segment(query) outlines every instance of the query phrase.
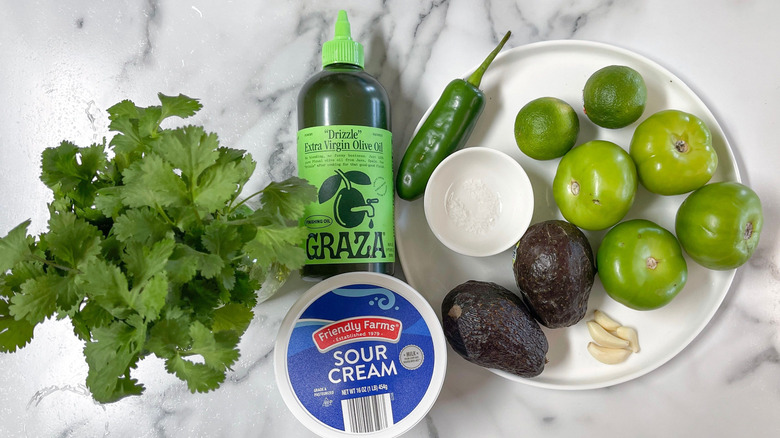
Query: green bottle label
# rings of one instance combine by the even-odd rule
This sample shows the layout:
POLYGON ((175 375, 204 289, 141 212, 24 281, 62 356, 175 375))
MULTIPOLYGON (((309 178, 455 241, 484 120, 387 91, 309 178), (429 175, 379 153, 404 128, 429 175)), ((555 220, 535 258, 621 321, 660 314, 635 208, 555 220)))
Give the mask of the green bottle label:
POLYGON ((310 230, 306 243, 307 264, 382 263, 395 261, 394 217, 393 210, 394 198, 392 160, 392 133, 380 128, 346 125, 331 125, 306 128, 298 131, 297 135, 299 176, 306 179, 318 189, 318 200, 305 208, 304 225, 310 230))

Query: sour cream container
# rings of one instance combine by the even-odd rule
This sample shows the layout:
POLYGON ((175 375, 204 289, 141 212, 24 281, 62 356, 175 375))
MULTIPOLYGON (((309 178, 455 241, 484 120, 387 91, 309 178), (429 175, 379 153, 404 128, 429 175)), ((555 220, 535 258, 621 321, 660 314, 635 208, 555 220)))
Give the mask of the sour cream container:
POLYGON ((276 341, 274 361, 276 380, 283 399, 296 418, 310 430, 323 437, 396 437, 406 432, 424 418, 433 405, 443 385, 446 368, 446 342, 437 316, 427 301, 407 283, 389 275, 367 272, 352 272, 338 275, 319 282, 308 290, 292 307, 282 322, 276 341))

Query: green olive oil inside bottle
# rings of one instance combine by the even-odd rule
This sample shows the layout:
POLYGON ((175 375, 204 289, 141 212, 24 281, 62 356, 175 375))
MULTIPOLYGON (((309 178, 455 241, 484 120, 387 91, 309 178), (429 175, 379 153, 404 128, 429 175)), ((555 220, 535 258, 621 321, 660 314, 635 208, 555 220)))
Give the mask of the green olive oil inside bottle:
POLYGON ((311 280, 321 279, 345 272, 368 271, 393 275, 395 259, 394 214, 394 187, 389 97, 381 84, 363 69, 363 46, 352 39, 346 11, 338 12, 334 39, 326 42, 322 49, 323 69, 304 84, 298 97, 297 161, 299 175, 318 188, 318 199, 306 208, 303 220, 308 232, 305 248, 307 259, 302 271, 303 278, 311 280))

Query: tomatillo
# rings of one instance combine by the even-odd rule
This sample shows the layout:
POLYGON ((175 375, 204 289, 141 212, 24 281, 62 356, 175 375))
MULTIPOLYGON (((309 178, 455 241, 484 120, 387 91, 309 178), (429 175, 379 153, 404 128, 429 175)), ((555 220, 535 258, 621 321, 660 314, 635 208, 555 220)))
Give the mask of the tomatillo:
POLYGON ((640 183, 651 192, 663 195, 675 195, 689 192, 706 184, 712 177, 718 165, 718 156, 712 145, 711 131, 701 119, 692 114, 677 110, 665 110, 653 114, 637 126, 631 140, 629 152, 636 165, 640 183))
POLYGON ((607 294, 617 301, 633 309, 640 310, 650 310, 659 308, 671 302, 683 288, 687 280, 687 265, 679 243, 672 233, 653 222, 641 218, 620 223, 607 232, 597 252, 597 264, 598 274, 607 294))
POLYGON ((752 189, 738 182, 716 182, 704 186, 690 194, 681 204, 676 215, 675 229, 681 245, 688 255, 699 264, 712 270, 725 270, 737 268, 749 260, 758 245, 763 223, 763 214, 760 199, 752 189))
POLYGON ((588 230, 603 230, 618 223, 627 213, 633 203, 638 183, 635 166, 630 156, 623 148, 612 142, 600 140, 594 140, 573 148, 559 162, 553 182, 553 193, 555 201, 565 219, 579 227, 588 230))

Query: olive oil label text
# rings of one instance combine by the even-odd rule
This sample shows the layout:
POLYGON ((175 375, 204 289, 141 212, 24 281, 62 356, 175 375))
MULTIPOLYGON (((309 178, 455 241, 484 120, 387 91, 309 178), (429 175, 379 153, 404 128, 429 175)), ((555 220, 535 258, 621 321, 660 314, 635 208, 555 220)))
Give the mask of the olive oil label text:
POLYGON ((299 177, 306 179, 318 189, 318 199, 306 208, 303 221, 309 232, 305 245, 307 264, 359 263, 395 262, 394 218, 393 211, 392 137, 390 132, 383 129, 363 126, 331 125, 306 128, 299 131, 297 136, 299 177))

